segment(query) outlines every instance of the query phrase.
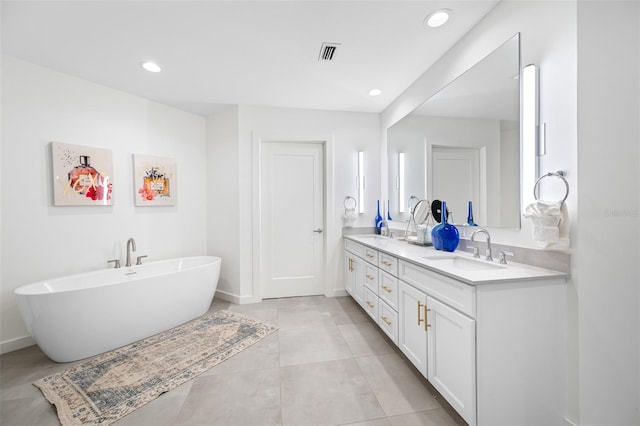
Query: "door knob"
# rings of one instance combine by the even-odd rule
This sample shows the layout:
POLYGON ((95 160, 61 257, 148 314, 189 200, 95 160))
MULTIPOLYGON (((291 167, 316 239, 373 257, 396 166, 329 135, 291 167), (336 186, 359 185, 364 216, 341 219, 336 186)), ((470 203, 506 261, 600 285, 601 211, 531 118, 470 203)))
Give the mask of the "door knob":
POLYGON ((317 233, 322 233, 323 231, 323 230, 319 228, 317 229, 316 229, 312 232, 317 233))

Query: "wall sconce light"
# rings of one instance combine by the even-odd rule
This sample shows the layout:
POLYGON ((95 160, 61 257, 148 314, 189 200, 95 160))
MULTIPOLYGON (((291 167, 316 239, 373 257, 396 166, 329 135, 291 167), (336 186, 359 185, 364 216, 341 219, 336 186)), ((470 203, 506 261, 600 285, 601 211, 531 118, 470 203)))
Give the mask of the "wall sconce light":
POLYGON ((525 206, 533 201, 530 197, 525 195, 530 193, 538 176, 538 156, 540 152, 538 145, 539 139, 539 79, 538 68, 533 63, 524 67, 522 71, 522 115, 521 119, 522 125, 522 167, 523 203, 525 206))
POLYGON ((405 205, 404 201, 405 195, 405 153, 399 153, 398 158, 398 179, 399 183, 398 188, 398 201, 399 213, 405 213, 405 205))
POLYGON ((358 210, 360 214, 364 213, 364 189, 365 185, 364 170, 364 155, 363 151, 358 151, 358 172, 356 184, 356 187, 358 195, 358 210))

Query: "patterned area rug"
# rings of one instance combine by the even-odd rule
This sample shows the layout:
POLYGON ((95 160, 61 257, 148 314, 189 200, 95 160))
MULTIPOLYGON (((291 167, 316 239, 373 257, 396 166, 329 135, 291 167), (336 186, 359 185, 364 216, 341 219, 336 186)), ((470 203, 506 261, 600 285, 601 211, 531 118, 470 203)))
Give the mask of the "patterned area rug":
POLYGON ((47 400, 55 406, 62 425, 109 425, 166 392, 188 381, 248 347, 275 331, 277 327, 228 311, 219 311, 201 317, 175 328, 123 347, 97 356, 62 372, 48 376, 33 383, 42 391, 47 400))

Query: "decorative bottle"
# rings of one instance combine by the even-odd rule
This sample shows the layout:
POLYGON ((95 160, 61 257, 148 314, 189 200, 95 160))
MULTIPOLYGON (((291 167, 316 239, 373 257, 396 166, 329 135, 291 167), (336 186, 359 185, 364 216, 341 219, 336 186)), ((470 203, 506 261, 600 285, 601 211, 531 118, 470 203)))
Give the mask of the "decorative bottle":
POLYGON ((468 208, 467 225, 470 226, 478 226, 474 221, 473 214, 472 201, 468 201, 468 208))
POLYGON ((98 171, 90 165, 90 157, 82 154, 79 158, 80 164, 73 169, 68 173, 69 185, 75 192, 83 194, 91 188, 96 186, 99 182, 97 183, 98 171))
POLYGON ((454 225, 447 222, 447 213, 446 202, 442 200, 442 220, 441 224, 443 225, 438 231, 438 236, 441 242, 441 249, 445 251, 452 252, 457 248, 459 241, 459 231, 454 225))
POLYGON ((392 217, 390 215, 390 200, 388 200, 387 212, 386 217, 387 215, 387 220, 391 221, 392 219, 392 217))
POLYGON ((446 215, 441 215, 441 222, 432 227, 431 234, 431 238, 433 246, 436 250, 442 250, 443 246, 442 237, 441 239, 440 231, 444 226, 445 219, 446 215))
POLYGON ((374 220, 375 228, 375 233, 377 234, 381 234, 381 228, 380 226, 383 219, 380 213, 380 200, 377 200, 377 214, 374 220))

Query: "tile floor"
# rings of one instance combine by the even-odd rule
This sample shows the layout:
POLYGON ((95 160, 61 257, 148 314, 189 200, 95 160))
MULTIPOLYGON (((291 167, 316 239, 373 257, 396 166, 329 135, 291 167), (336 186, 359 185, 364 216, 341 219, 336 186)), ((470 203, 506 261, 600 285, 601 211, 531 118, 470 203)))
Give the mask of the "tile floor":
MULTIPOLYGON (((211 310, 229 309, 278 325, 279 330, 251 347, 183 385, 163 395, 119 421, 114 425, 226 425, 355 425, 384 426, 407 425, 465 425, 463 421, 404 357, 350 297, 328 298, 318 296, 267 300, 259 304, 240 305, 214 300, 211 310)), ((8 426, 58 425, 55 408, 44 399, 38 389, 31 385, 33 381, 66 368, 72 364, 57 364, 50 360, 35 346, 0 356, 0 387, 1 391, 0 424, 8 426)))

